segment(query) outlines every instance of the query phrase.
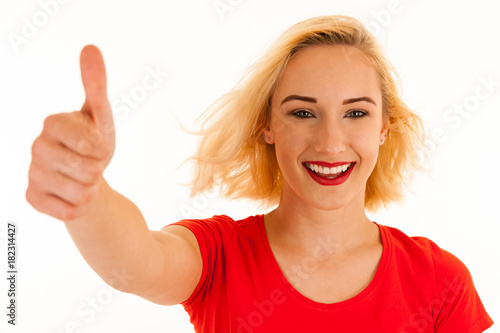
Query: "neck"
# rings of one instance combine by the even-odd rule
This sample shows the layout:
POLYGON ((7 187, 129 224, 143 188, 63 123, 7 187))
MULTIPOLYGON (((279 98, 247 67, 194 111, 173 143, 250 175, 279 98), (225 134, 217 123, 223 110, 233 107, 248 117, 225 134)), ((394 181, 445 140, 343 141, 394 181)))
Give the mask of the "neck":
POLYGON ((284 191, 278 207, 270 213, 264 215, 264 219, 269 240, 278 246, 298 255, 310 255, 318 250, 318 243, 327 246, 332 251, 338 254, 347 253, 362 246, 379 241, 378 227, 367 218, 364 209, 364 195, 359 195, 351 202, 335 209, 321 209, 299 199, 293 200, 287 197, 284 191))

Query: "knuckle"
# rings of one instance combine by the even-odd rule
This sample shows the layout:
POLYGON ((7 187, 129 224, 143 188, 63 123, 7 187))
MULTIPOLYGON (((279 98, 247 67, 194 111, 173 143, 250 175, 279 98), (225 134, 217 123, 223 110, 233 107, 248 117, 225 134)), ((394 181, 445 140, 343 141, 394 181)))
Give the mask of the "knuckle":
POLYGON ((72 200, 71 201, 77 206, 82 206, 87 204, 94 198, 94 194, 90 187, 81 185, 77 184, 79 185, 75 185, 74 189, 72 191, 71 196, 72 200))
POLYGON ((44 120, 44 128, 49 128, 52 124, 54 120, 54 115, 51 115, 47 116, 44 120))
POLYGON ((64 160, 65 162, 65 166, 72 168, 78 167, 82 162, 82 157, 76 153, 75 153, 68 149, 66 149, 65 152, 65 156, 64 160))
POLYGON ((33 184, 38 182, 41 177, 41 173, 40 168, 33 164, 30 167, 28 174, 28 178, 29 184, 33 185, 33 184))
POLYGON ((47 205, 44 200, 44 195, 40 192, 35 189, 31 186, 29 186, 27 190, 25 195, 26 197, 26 201, 35 209, 40 212, 45 213, 46 213, 47 209, 47 205))
POLYGON ((112 151, 111 145, 106 142, 107 143, 102 144, 100 148, 102 156, 103 160, 104 159, 111 155, 112 151))
POLYGON ((51 132, 52 131, 56 128, 57 128, 57 124, 59 123, 60 116, 57 114, 52 114, 54 115, 50 115, 44 119, 44 130, 51 132))
POLYGON ((82 194, 83 190, 82 186, 73 181, 67 181, 65 187, 64 191, 64 195, 67 199, 70 202, 76 205, 82 204, 82 194))
POLYGON ((84 137, 83 137, 79 139, 77 145, 77 152, 83 156, 86 156, 91 155, 95 148, 94 144, 84 137))
POLYGON ((34 157, 38 157, 43 155, 44 145, 43 140, 39 137, 37 137, 34 141, 31 148, 32 156, 34 157))
POLYGON ((95 161, 88 161, 87 164, 82 172, 82 175, 84 179, 84 181, 91 184, 96 183, 102 174, 101 166, 100 166, 99 162, 95 161))
POLYGON ((102 131, 99 129, 95 127, 91 127, 93 128, 89 128, 86 134, 87 137, 90 142, 94 145, 98 145, 102 143, 103 141, 104 136, 102 131))
POLYGON ((63 221, 69 221, 74 220, 77 216, 76 211, 74 208, 66 206, 61 206, 58 211, 56 215, 57 218, 63 221))
POLYGON ((40 212, 51 216, 60 220, 67 221, 75 219, 77 216, 77 211, 76 207, 67 203, 62 200, 58 199, 54 201, 54 199, 49 198, 49 195, 43 192, 38 191, 35 187, 29 185, 27 189, 25 194, 27 202, 35 209, 40 212))
POLYGON ((78 203, 79 207, 82 207, 86 205, 92 201, 93 196, 91 192, 89 191, 79 192, 78 203))
POLYGON ((27 202, 34 207, 37 206, 37 197, 35 194, 31 185, 29 185, 26 191, 25 196, 27 202))
POLYGON ((75 115, 71 113, 59 113, 57 114, 53 114, 46 117, 44 121, 44 124, 41 136, 45 136, 52 137, 57 136, 57 134, 68 132, 68 129, 75 124, 75 115))

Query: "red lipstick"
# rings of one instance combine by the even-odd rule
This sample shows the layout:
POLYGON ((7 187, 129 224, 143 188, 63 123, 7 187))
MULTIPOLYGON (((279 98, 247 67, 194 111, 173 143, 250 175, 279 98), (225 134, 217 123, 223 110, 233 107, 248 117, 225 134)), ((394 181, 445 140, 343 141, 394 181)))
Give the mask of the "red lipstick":
POLYGON ((348 162, 349 161, 330 163, 322 161, 306 161, 302 163, 314 164, 325 167, 329 167, 329 168, 352 163, 356 163, 352 161, 348 162))
POLYGON ((330 163, 318 161, 310 161, 302 163, 306 170, 313 180, 315 180, 318 184, 328 186, 339 185, 345 182, 349 177, 356 163, 357 162, 342 162, 330 163), (331 179, 321 176, 314 172, 309 169, 306 165, 306 163, 319 165, 325 167, 334 167, 351 163, 350 167, 342 174, 335 178, 331 179))

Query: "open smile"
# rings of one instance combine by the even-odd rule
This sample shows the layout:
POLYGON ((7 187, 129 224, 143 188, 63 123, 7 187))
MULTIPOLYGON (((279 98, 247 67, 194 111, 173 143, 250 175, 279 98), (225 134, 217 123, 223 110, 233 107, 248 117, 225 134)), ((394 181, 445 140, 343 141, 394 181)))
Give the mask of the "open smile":
POLYGON ((357 162, 339 162, 335 163, 319 162, 304 162, 303 164, 305 168, 313 180, 314 180, 321 185, 331 186, 332 185, 339 185, 345 182, 349 177, 356 163, 357 162))

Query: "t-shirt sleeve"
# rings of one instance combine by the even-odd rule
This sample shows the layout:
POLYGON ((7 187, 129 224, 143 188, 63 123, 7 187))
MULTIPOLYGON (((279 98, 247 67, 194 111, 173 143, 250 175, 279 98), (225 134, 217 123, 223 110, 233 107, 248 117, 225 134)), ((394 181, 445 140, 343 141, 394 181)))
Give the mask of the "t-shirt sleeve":
POLYGON ((436 296, 431 307, 436 318, 435 323, 434 332, 443 333, 454 333, 458 332, 469 333, 475 333, 482 332, 494 324, 484 307, 474 286, 471 274, 463 262, 459 260, 456 256, 440 248, 434 244, 433 257, 436 280, 436 296))
POLYGON ((236 222, 231 218, 224 215, 220 215, 205 219, 199 219, 183 220, 167 225, 165 228, 171 225, 180 225, 189 229, 195 236, 199 244, 203 265, 202 272, 199 283, 189 298, 180 304, 184 306, 190 306, 195 301, 198 303, 202 302, 209 292, 217 288, 223 275, 221 271, 224 267, 221 263, 224 259, 224 250, 234 234, 234 229, 233 224, 236 222))

